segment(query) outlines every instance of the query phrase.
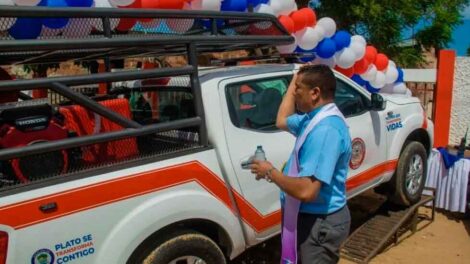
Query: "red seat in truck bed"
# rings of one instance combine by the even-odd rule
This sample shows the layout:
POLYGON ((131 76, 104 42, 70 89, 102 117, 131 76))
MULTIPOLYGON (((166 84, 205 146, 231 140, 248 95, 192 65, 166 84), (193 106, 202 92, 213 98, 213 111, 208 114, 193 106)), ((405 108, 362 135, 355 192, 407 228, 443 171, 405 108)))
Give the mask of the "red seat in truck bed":
MULTIPOLYGON (((78 136, 85 136, 122 130, 121 126, 82 107, 77 105, 61 107, 59 111, 64 117, 65 126, 71 131, 76 132, 78 136)), ((101 162, 122 160, 138 155, 138 149, 135 138, 130 138, 121 140, 96 144, 84 147, 81 148, 83 152, 82 157, 83 161, 88 164, 92 164, 101 162)), ((104 106, 114 111, 127 118, 131 118, 131 114, 129 104, 126 99, 113 99, 99 102, 104 106)))

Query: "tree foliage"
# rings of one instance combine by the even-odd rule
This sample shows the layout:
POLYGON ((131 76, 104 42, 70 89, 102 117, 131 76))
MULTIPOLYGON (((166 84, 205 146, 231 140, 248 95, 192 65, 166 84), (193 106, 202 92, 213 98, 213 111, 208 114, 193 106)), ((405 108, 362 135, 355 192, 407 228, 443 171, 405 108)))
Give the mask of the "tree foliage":
MULTIPOLYGON (((337 23, 338 29, 345 29, 354 34, 359 34, 363 36, 382 53, 384 53, 404 67, 414 67, 424 62, 424 49, 434 48, 438 50, 447 47, 452 38, 453 29, 461 23, 461 13, 470 2, 470 0, 321 0, 320 3, 316 9, 317 17, 331 16, 337 23), (412 39, 406 39, 406 32, 412 39)), ((297 0, 299 7, 308 6, 309 0, 297 0)))

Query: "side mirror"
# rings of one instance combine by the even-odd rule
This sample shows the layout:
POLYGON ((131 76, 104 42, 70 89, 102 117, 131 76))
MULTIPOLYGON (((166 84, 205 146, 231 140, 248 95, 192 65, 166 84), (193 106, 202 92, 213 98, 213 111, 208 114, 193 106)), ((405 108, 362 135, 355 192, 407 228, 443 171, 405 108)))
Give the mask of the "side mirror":
POLYGON ((377 93, 373 93, 371 96, 371 109, 369 110, 376 111, 381 111, 385 109, 386 107, 386 103, 384 99, 381 95, 377 93))

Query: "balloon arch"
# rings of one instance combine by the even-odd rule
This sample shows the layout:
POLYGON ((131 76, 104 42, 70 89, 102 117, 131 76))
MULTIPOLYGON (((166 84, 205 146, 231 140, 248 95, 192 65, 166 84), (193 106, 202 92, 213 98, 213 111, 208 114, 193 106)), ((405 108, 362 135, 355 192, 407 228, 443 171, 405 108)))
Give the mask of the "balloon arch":
MULTIPOLYGON (((367 44, 365 38, 359 35, 352 35, 346 31, 337 29, 335 21, 331 18, 325 17, 318 19, 314 11, 309 8, 298 9, 295 0, 0 0, 0 5, 67 7, 84 7, 148 8, 171 9, 202 10, 246 12, 250 5, 254 8, 254 12, 271 14, 277 16, 280 22, 292 35, 296 39, 294 44, 278 47, 280 54, 290 54, 294 53, 309 54, 301 60, 317 64, 325 64, 347 76, 372 93, 383 92, 381 93, 410 94, 403 81, 403 71, 390 59, 385 54, 381 53, 373 46, 367 44)), ((9 19, 4 21, 0 21, 0 31, 7 31, 14 39, 31 39, 54 36, 62 34, 68 37, 84 37, 91 33, 93 29, 103 30, 100 19, 91 19, 88 26, 84 26, 81 20, 79 26, 77 19, 70 18, 57 18, 31 19, 27 18, 9 19)), ((171 19, 164 20, 160 19, 128 19, 112 19, 111 27, 120 31, 127 31, 134 28, 151 29, 162 27, 180 33, 187 31, 193 26, 194 21, 189 19, 186 23, 176 22, 171 19)), ((262 25, 258 25, 256 30, 270 30, 262 25)))

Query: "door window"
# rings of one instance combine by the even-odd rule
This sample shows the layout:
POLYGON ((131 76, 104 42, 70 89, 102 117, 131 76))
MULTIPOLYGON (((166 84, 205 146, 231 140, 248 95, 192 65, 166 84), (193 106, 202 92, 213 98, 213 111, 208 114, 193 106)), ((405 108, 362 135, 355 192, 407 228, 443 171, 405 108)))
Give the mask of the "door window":
POLYGON ((287 90, 292 76, 283 76, 274 78, 235 83, 231 84, 226 87, 226 94, 231 120, 236 127, 261 131, 273 131, 278 130, 275 125, 277 116, 277 113, 283 97, 287 90))
POLYGON ((350 117, 354 116, 359 115, 367 111, 369 102, 363 95, 354 88, 348 84, 338 79, 336 80, 337 84, 335 98, 335 102, 338 107, 345 117, 350 117))

